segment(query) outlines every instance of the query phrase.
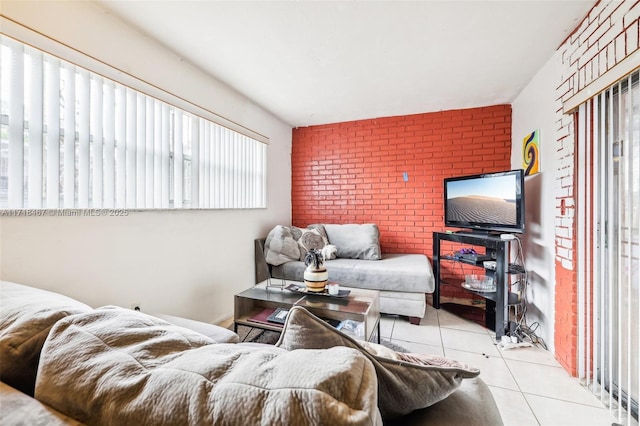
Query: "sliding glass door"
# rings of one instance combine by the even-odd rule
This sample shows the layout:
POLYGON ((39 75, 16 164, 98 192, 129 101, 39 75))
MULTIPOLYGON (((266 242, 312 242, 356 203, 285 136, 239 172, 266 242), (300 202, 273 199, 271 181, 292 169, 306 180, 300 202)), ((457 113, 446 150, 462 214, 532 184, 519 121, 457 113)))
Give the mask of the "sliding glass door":
POLYGON ((581 106, 577 114, 578 132, 578 253, 580 320, 580 377, 611 409, 617 411, 618 419, 637 417, 640 388, 638 359, 640 351, 640 311, 639 296, 640 270, 640 100, 639 75, 636 71, 581 106))

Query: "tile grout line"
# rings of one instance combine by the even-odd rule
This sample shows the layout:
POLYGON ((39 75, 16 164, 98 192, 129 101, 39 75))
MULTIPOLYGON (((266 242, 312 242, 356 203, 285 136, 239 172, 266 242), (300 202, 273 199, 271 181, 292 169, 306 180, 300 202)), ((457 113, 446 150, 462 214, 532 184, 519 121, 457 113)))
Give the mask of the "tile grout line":
POLYGON ((518 388, 521 395, 527 406, 531 412, 539 426, 541 422, 538 417, 538 416, 528 400, 525 395, 525 393, 522 389, 519 383, 509 365, 501 352, 498 348, 498 351, 506 367, 514 382, 518 388))
POLYGON ((440 336, 440 344, 442 348, 443 356, 446 357, 446 352, 444 346, 444 340, 443 340, 441 327, 439 315, 439 310, 440 309, 436 310, 436 318, 438 326, 438 332, 440 336))
MULTIPOLYGON (((496 385, 489 386, 496 388, 516 393, 522 396, 527 407, 538 425, 542 424, 533 407, 527 397, 528 396, 543 398, 552 401, 556 401, 564 403, 574 404, 578 406, 587 407, 606 410, 606 408, 584 403, 558 398, 548 396, 530 392, 524 392, 515 375, 512 368, 507 361, 511 361, 522 364, 521 367, 529 366, 536 367, 549 367, 563 369, 560 366, 547 364, 542 362, 531 361, 519 359, 506 358, 503 352, 497 347, 499 343, 489 332, 489 336, 499 355, 487 355, 490 357, 502 359, 505 366, 517 389, 512 389, 496 385)), ((437 326, 440 337, 440 342, 443 353, 446 358, 447 355, 443 337, 442 328, 450 329, 456 331, 478 334, 483 334, 472 330, 461 329, 453 327, 442 326, 439 310, 435 310, 437 326)), ((452 350, 457 350, 472 354, 477 354, 477 352, 472 352, 461 349, 448 348, 452 350)))
MULTIPOLYGON (((508 365, 501 351, 498 349, 496 340, 493 336, 489 335, 489 337, 496 348, 496 349, 500 357, 495 357, 502 359, 504 364, 513 380, 518 390, 509 389, 498 386, 497 387, 519 393, 522 397, 538 425, 541 425, 541 423, 526 397, 519 384, 508 365)), ((440 328, 439 315, 438 318, 438 323, 440 334, 442 339, 441 326, 440 328)), ((442 340, 443 351, 446 358, 446 352, 444 347, 444 343, 442 340)), ((474 353, 473 351, 468 353, 474 353)))
POLYGON ((500 356, 503 360, 504 364, 517 387, 520 394, 526 405, 529 409, 534 418, 538 425, 542 425, 542 424, 535 411, 531 405, 528 399, 526 398, 525 393, 522 389, 519 383, 505 359, 502 352, 498 349, 500 356))

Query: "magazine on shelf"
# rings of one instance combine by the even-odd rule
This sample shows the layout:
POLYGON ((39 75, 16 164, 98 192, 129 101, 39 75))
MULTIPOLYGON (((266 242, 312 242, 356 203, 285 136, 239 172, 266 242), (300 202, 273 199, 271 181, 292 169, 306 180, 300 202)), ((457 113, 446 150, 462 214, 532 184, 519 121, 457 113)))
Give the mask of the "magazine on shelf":
POLYGON ((287 314, 289 313, 288 309, 280 308, 275 309, 271 308, 266 308, 251 317, 246 320, 257 323, 273 325, 276 324, 282 325, 285 323, 287 314))
POLYGON ((289 310, 287 309, 281 308, 277 308, 267 317, 267 321, 280 324, 284 324, 286 320, 289 310))
POLYGON ((266 319, 276 310, 271 308, 266 308, 254 315, 247 319, 250 322, 252 322, 264 324, 272 324, 266 319))

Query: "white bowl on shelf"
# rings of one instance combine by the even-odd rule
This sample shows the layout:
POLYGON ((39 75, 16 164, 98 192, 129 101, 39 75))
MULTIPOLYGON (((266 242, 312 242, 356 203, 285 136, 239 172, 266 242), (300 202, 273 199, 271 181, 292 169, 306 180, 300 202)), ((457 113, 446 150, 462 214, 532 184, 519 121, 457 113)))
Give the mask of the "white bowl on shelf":
POLYGON ((463 287, 473 291, 486 292, 496 292, 496 287, 494 281, 492 277, 473 274, 468 274, 470 275, 465 275, 465 280, 463 283, 463 287))

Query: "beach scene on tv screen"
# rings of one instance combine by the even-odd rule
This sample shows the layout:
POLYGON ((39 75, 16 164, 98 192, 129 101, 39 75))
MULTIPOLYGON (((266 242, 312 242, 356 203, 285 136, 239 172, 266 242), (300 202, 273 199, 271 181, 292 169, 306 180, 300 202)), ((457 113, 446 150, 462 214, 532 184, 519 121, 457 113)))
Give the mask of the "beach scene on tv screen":
POLYGON ((510 225, 517 226, 516 189, 516 181, 513 175, 473 179, 448 182, 447 191, 447 216, 448 221, 472 223, 510 225))

